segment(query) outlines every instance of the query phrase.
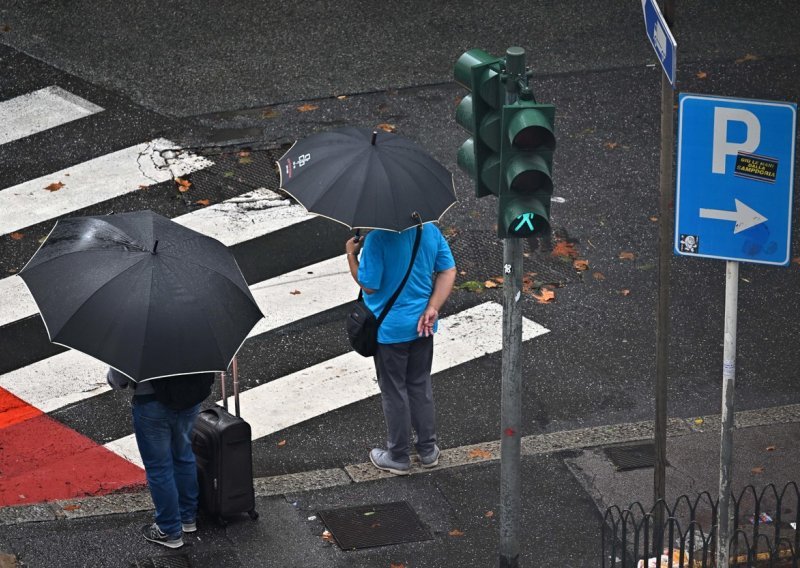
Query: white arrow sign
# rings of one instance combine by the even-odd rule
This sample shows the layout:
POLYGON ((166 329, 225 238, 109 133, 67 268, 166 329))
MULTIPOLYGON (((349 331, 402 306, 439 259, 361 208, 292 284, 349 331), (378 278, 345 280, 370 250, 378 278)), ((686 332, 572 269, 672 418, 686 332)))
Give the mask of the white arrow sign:
POLYGON ((701 208, 699 211, 699 217, 704 218, 733 221, 735 222, 734 231, 734 235, 755 226, 768 220, 768 219, 757 212, 737 199, 734 199, 736 208, 736 211, 731 211, 701 208))

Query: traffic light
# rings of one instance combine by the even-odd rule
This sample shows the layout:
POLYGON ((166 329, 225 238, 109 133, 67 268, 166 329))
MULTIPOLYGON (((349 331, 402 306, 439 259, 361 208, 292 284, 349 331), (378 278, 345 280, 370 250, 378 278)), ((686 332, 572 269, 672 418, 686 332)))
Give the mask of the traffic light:
POLYGON ((553 156, 555 145, 554 129, 555 107, 550 104, 538 104, 531 100, 521 99, 512 104, 504 105, 502 112, 501 160, 501 183, 498 208, 498 236, 502 238, 528 237, 549 232, 550 204, 553 187, 551 176, 553 156))
POLYGON ((505 92, 500 80, 503 63, 502 59, 494 57, 479 49, 473 49, 464 53, 455 64, 454 75, 457 82, 471 91, 463 98, 456 110, 456 122, 473 135, 460 147, 457 157, 458 166, 474 179, 477 197, 500 193, 500 163, 502 110, 505 99, 505 92))

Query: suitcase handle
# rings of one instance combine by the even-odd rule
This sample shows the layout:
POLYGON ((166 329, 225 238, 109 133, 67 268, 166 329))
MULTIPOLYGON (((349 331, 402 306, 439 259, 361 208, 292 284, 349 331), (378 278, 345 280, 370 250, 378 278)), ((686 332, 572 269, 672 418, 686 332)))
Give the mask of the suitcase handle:
MULTIPOLYGON (((232 378, 234 399, 235 416, 240 417, 239 389, 238 372, 238 361, 235 355, 232 361, 232 378)), ((228 398, 226 392, 226 381, 228 373, 225 371, 220 372, 221 392, 223 403, 223 407, 227 412, 228 408, 228 398)))

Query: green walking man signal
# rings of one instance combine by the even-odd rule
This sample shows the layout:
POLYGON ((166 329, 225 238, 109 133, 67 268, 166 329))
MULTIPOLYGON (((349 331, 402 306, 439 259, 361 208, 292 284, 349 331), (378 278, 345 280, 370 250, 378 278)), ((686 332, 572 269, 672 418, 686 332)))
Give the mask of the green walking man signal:
POLYGON ((498 236, 502 238, 521 238, 550 232, 550 199, 553 193, 552 164, 555 145, 554 129, 555 109, 554 105, 537 103, 528 85, 529 71, 511 72, 517 67, 516 62, 494 57, 479 49, 473 49, 463 54, 456 63, 454 73, 456 81, 471 92, 462 99, 456 111, 456 121, 473 135, 459 149, 457 159, 459 167, 471 176, 475 182, 476 196, 497 195, 499 199, 498 208, 498 236))

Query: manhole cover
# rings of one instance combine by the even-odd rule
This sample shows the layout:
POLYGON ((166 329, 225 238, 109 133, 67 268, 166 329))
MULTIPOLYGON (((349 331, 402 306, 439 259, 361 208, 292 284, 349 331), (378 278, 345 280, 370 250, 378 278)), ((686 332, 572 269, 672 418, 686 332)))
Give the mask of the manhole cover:
POLYGON ((617 471, 629 470, 643 468, 654 467, 655 463, 655 450, 653 442, 635 445, 606 447, 604 450, 606 455, 614 465, 617 471))
POLYGON ((429 540, 433 538, 430 532, 420 521, 414 510, 404 501, 383 504, 367 505, 323 511, 317 513, 341 549, 350 550, 429 540))
POLYGON ((135 564, 133 564, 131 568, 192 568, 192 566, 187 555, 170 555, 168 556, 163 556, 153 557, 141 560, 137 560, 135 564))

